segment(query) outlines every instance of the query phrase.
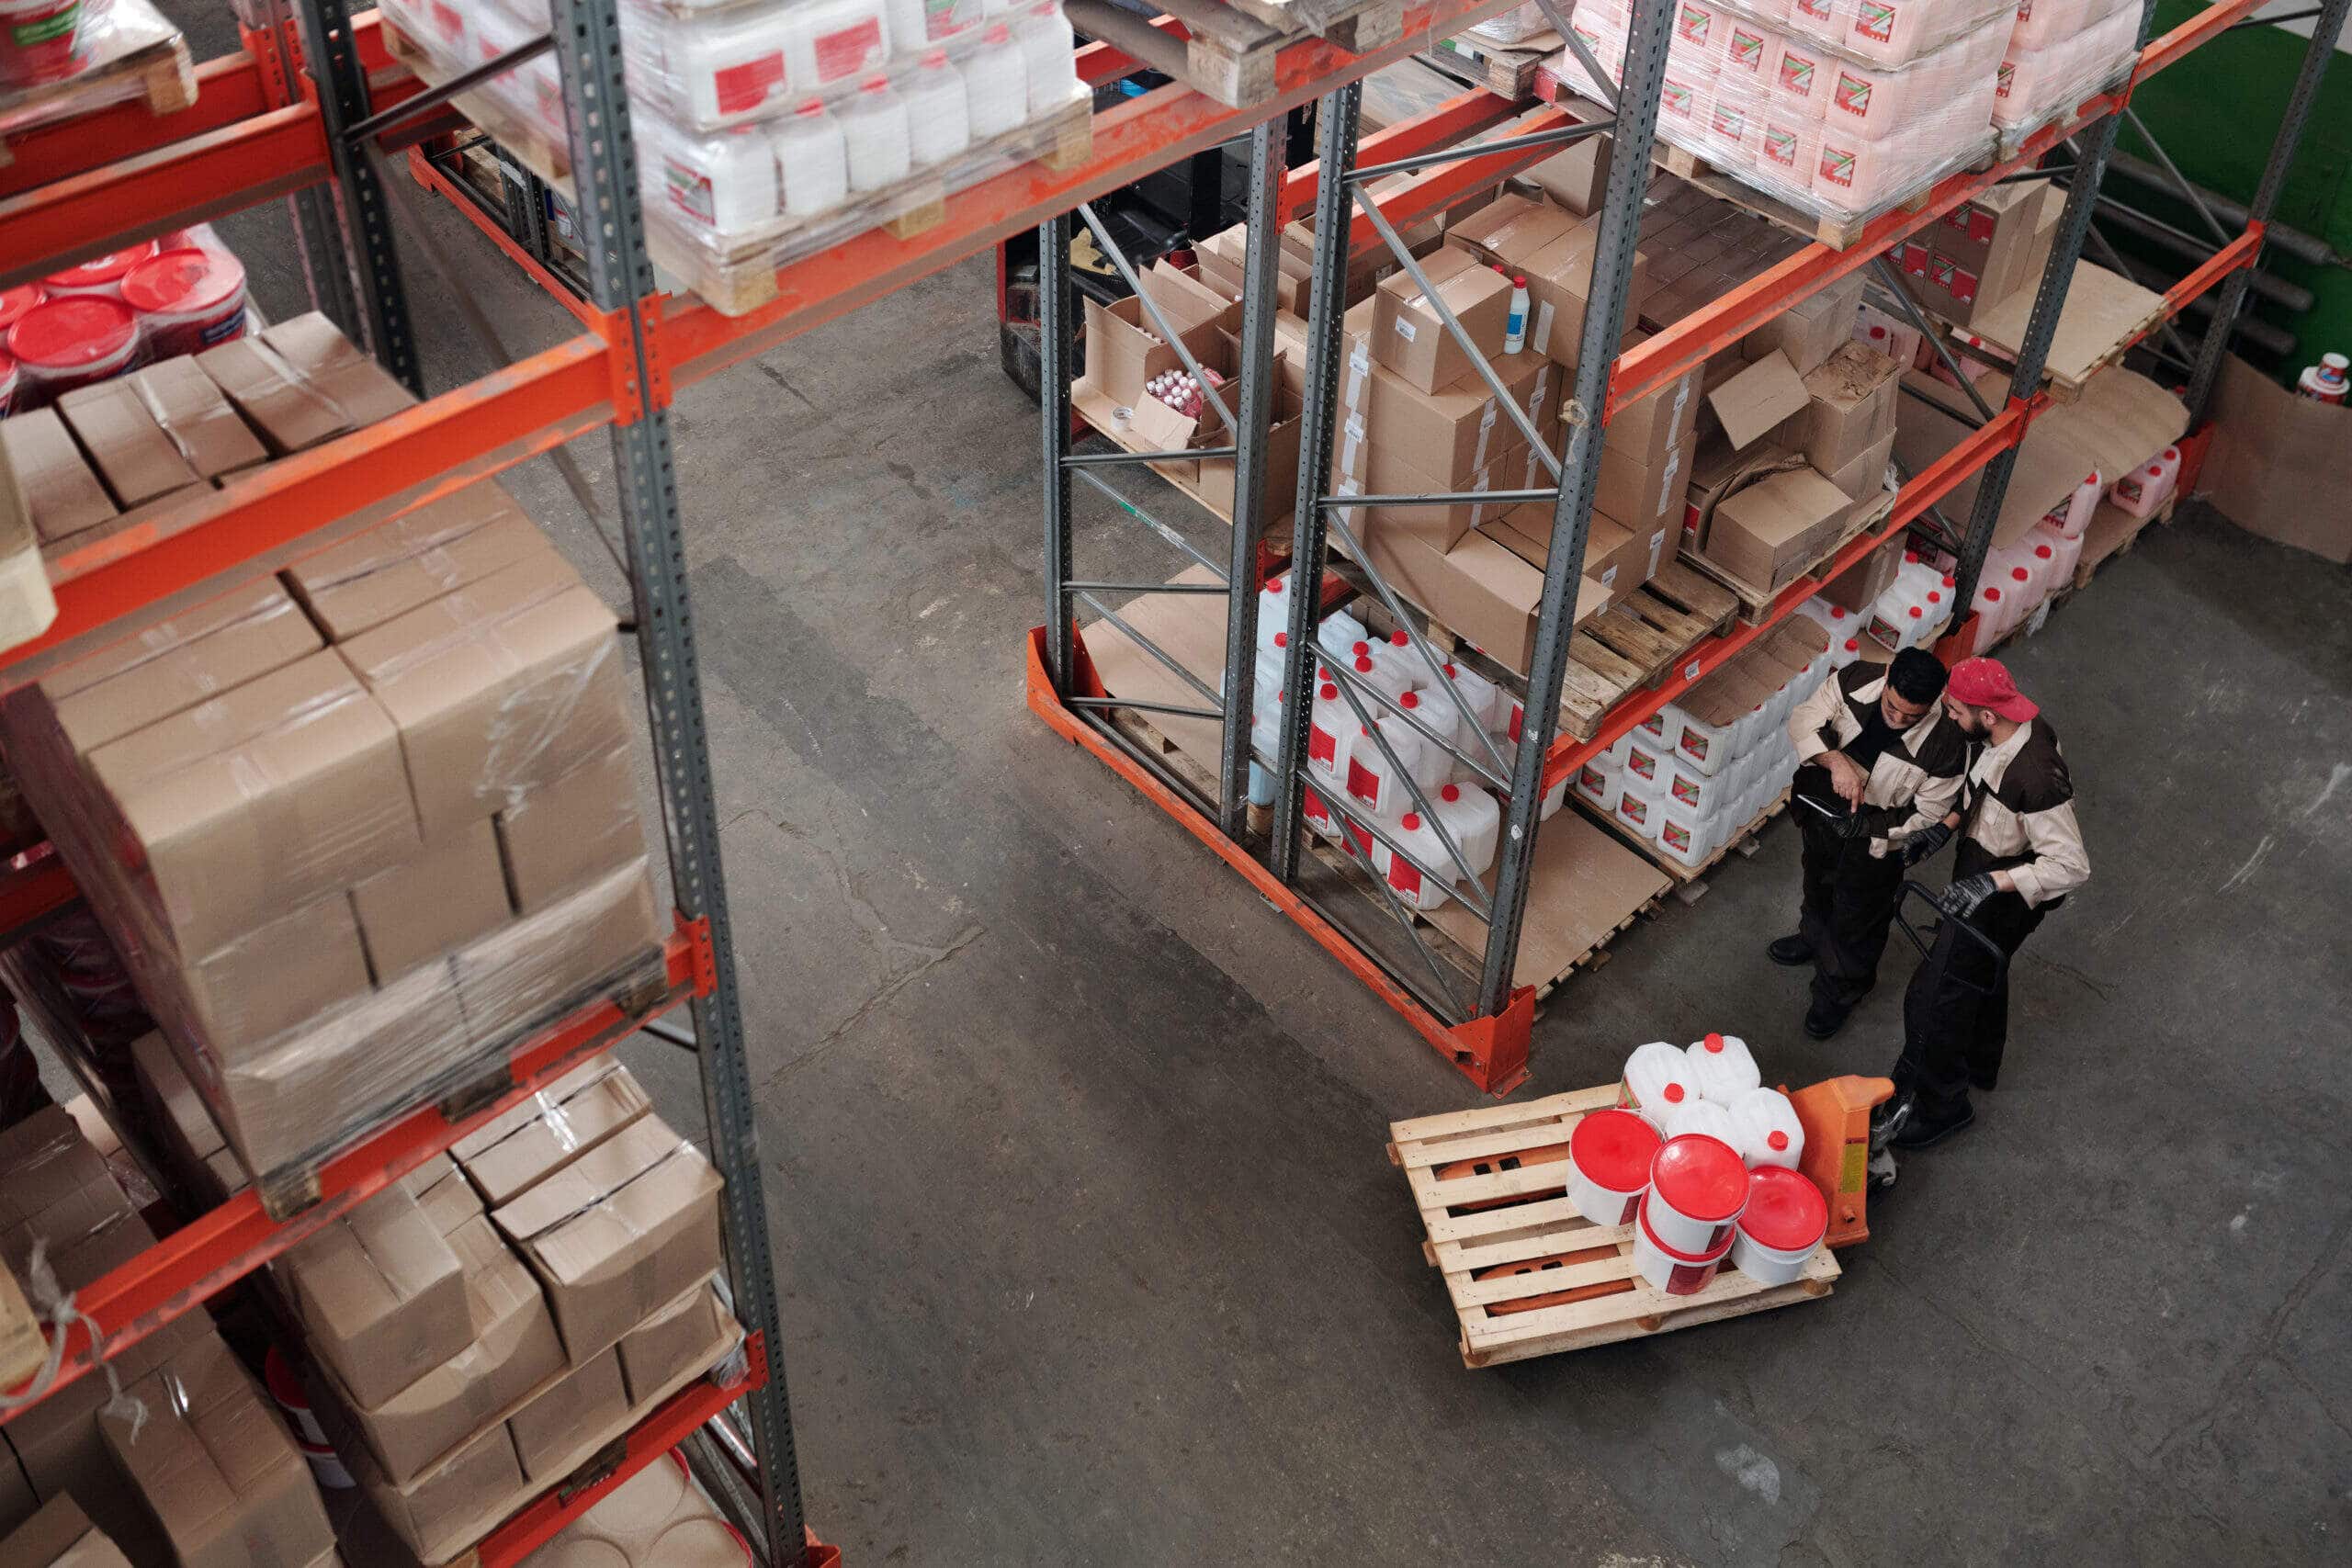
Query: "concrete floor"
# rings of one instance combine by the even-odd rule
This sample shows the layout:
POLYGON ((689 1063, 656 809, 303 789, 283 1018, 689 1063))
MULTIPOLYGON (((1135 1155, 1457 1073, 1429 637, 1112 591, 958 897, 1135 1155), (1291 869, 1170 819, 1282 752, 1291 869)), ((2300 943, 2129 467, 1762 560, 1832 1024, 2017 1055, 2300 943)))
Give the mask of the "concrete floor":
MULTIPOLYGON (((2352 645, 2346 574, 2192 512, 2110 569, 2011 660, 2066 736, 2097 875, 2021 959, 2009 1074, 1972 1133, 1910 1163, 1829 1301, 1684 1334, 1479 1372, 1465 1371, 1401 1179, 1381 1156, 1388 1121, 1472 1105, 1467 1083, 1180 829, 1022 707, 1022 638, 1041 614, 1035 412, 997 371, 989 265, 974 261, 681 396, 673 422, 774 1233, 785 1282, 786 1349, 809 1519, 855 1563, 1503 1562, 1825 1562, 2340 1561, 2352 1523, 2352 1195, 2341 1021, 2352 1009, 2352 645)), ((1631 1044, 1721 1028, 1747 1035, 1778 1079, 1883 1069, 1894 1055, 1904 956, 1838 1041, 1803 1039, 1800 983, 1759 951, 1793 914, 1795 834, 1780 823, 1698 903, 1636 928, 1538 1024, 1529 1094, 1608 1080, 1631 1044)), ((569 322, 439 209, 427 223, 517 343, 552 343, 569 322)), ((303 307, 275 208, 229 225, 275 314, 303 307)), ((618 585, 545 463, 512 481, 617 602, 618 585)), ((430 379, 443 389, 485 366, 416 284, 430 379)), ((699 1124, 691 1064, 650 1043, 627 1053, 682 1125, 699 1124)), ((1173 570, 1098 511, 1081 538, 1081 568, 1173 570)))

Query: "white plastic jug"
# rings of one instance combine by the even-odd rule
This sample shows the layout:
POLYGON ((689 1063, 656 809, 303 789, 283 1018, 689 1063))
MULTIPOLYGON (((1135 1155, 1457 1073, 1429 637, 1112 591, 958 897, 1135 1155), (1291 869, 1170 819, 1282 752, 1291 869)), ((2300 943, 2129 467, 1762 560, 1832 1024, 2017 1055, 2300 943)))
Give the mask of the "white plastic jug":
POLYGON ((1668 798, 1672 807, 1692 814, 1702 824, 1710 825, 1729 816, 1728 807, 1734 804, 1744 781, 1752 781, 1756 771, 1742 758, 1732 769, 1710 776, 1683 759, 1678 759, 1668 773, 1668 798))
POLYGON ((1466 665, 1449 660, 1442 665, 1443 672, 1480 728, 1492 731, 1498 718, 1503 716, 1504 694, 1502 690, 1466 665))
POLYGON ((1842 670, 1860 658, 1861 650, 1860 636, 1849 636, 1833 641, 1826 656, 1831 672, 1842 670))
POLYGON ((846 202, 849 191, 844 136, 841 125, 820 100, 810 97, 774 128, 771 143, 781 183, 783 213, 793 218, 808 218, 832 210, 846 202))
POLYGON ((1384 831, 1405 853, 1396 854, 1387 842, 1374 839, 1372 852, 1374 869, 1402 902, 1418 910, 1435 909, 1450 897, 1452 862, 1437 835, 1417 812, 1408 810, 1393 824, 1385 825, 1384 831))
POLYGON ((2050 581, 2053 590, 2071 582, 2085 544, 2085 536, 2080 533, 2069 535, 2045 516, 2029 534, 2029 537, 2049 547, 2052 551, 2050 581))
POLYGON ((1623 764, 1611 763, 1604 753, 1589 760, 1579 766, 1574 780, 1576 791, 1589 803, 1604 811, 1611 810, 1623 771, 1623 764))
POLYGON ((1370 684, 1393 699, 1400 697, 1413 686, 1395 660, 1377 655, 1374 650, 1381 645, 1360 639, 1352 644, 1348 664, 1362 682, 1370 684))
POLYGON ((1343 610, 1336 610, 1327 614, 1317 626, 1316 637, 1317 646, 1329 659, 1348 656, 1355 644, 1365 639, 1366 628, 1354 615, 1343 610))
POLYGON ((681 131, 656 117, 646 116, 641 145, 659 164, 647 171, 650 190, 664 198, 669 210, 699 229, 722 236, 743 234, 775 219, 779 209, 777 164, 770 139, 758 127, 695 135, 681 131))
POLYGON ((2088 525, 2105 489, 2099 471, 2094 468, 2065 500, 2044 515, 2041 525, 2064 536, 2079 539, 2088 525))
POLYGON ((1676 740, 1675 752, 1702 771, 1719 771, 1728 763, 1734 752, 1734 734, 1746 720, 1746 714, 1721 724, 1687 711, 1683 714, 1680 731, 1676 740))
POLYGON ((1663 793, 1646 793, 1635 787, 1634 780, 1628 774, 1621 780, 1611 809, 1612 819, 1619 829, 1639 840, 1655 842, 1658 832, 1659 819, 1664 808, 1663 793))
POLYGON ((1564 776, 1548 789, 1539 802, 1538 821, 1549 820, 1564 805, 1571 781, 1564 776))
POLYGON ((1640 728, 1633 733, 1623 770, 1623 784, 1626 789, 1654 799, 1662 796, 1668 785, 1675 761, 1673 750, 1640 728))
POLYGON ((1686 1055, 1680 1048, 1665 1042, 1653 1042, 1638 1047, 1630 1055, 1622 1072, 1618 1102, 1621 1107, 1640 1111, 1653 1124, 1662 1126, 1663 1117, 1671 1107, 1699 1099, 1696 1086, 1690 1078, 1686 1055))
POLYGON ((904 104, 885 75, 869 77, 854 96, 843 101, 836 117, 844 139, 849 186, 853 192, 875 192, 889 188, 903 180, 912 169, 910 130, 904 104))
POLYGON ((1668 1139, 1691 1134, 1715 1138, 1736 1149, 1736 1126, 1726 1106, 1706 1099, 1692 1099, 1670 1107, 1665 1113, 1661 1131, 1668 1139))
POLYGON ((2126 471, 2109 491, 2109 498, 2118 508, 2136 518, 2147 518, 2161 506, 2172 491, 2181 464, 2177 447, 2168 446, 2159 455, 2126 471))
POLYGON ((1030 119, 1040 119, 1069 103, 1075 95, 1078 80, 1072 32, 1058 0, 1039 0, 1023 10, 1012 26, 1024 60, 1030 119))
POLYGON ((1307 752, 1307 768, 1337 788, 1344 786, 1349 761, 1361 730, 1360 724, 1339 692, 1336 682, 1326 682, 1317 687, 1310 715, 1307 752))
POLYGON ((941 44, 979 24, 985 15, 982 0, 890 0, 888 10, 891 42, 895 53, 920 51, 927 44, 941 44))
POLYGON ((1972 651, 1980 655, 1986 653, 2006 636, 2011 623, 2009 598, 1999 584, 1988 583, 1978 589, 1976 609, 1978 619, 1977 630, 1972 651))
POLYGON ((1367 646, 1375 664, 1385 667, 1402 690, 1417 690, 1430 688, 1434 679, 1428 663, 1412 646, 1409 636, 1400 629, 1391 633, 1385 638, 1368 638, 1367 646))
POLYGON ((1799 1164, 1804 1145, 1804 1127, 1787 1096, 1775 1089, 1757 1086, 1737 1096, 1727 1103, 1734 1132, 1729 1141, 1751 1169, 1766 1164, 1795 1168, 1799 1164))
POLYGON ((1686 1049, 1691 1078, 1705 1099, 1725 1106, 1760 1083, 1760 1073, 1743 1037, 1711 1032, 1686 1049))
POLYGON ((1385 715, 1375 721, 1379 740, 1360 728, 1345 769, 1345 788, 1351 800, 1376 818, 1391 823, 1415 805, 1412 790, 1403 781, 1407 774, 1422 786, 1425 795, 1434 788, 1450 763, 1446 754, 1394 715, 1385 715), (1390 760, 1391 753, 1405 771, 1401 775, 1390 760))
POLYGON ((1720 842, 1715 820, 1702 818, 1680 803, 1670 799, 1660 803, 1656 814, 1657 832, 1655 841, 1661 852, 1682 863, 1695 869, 1704 863, 1720 842))
POLYGON ((1858 306, 1857 321, 1852 335, 1854 339, 1894 359, 1906 369, 1916 364, 1922 339, 1917 329, 1865 303, 1858 306))
MULTIPOLYGON (((1466 739, 1461 732, 1461 712, 1442 694, 1430 694, 1418 689, 1408 690, 1396 699, 1400 709, 1419 719, 1443 745, 1431 744, 1433 777, 1421 780, 1426 787, 1432 788, 1453 775, 1456 761, 1455 753, 1464 750, 1466 739)), ((1416 770, 1417 780, 1421 773, 1416 770)))
POLYGON ((922 53, 913 73, 905 79, 903 96, 909 117, 911 159, 915 167, 939 166, 964 152, 971 144, 964 79, 950 62, 944 48, 934 48, 922 53))
POLYGON ((1029 103, 1024 56, 1005 23, 993 23, 987 28, 978 45, 964 62, 972 140, 981 144, 1017 128, 1028 118, 1029 103))
POLYGON ((1430 799, 1438 821, 1454 841, 1464 859, 1474 872, 1482 876, 1493 864, 1498 838, 1500 811, 1495 797, 1475 785, 1446 782, 1439 786, 1430 799))

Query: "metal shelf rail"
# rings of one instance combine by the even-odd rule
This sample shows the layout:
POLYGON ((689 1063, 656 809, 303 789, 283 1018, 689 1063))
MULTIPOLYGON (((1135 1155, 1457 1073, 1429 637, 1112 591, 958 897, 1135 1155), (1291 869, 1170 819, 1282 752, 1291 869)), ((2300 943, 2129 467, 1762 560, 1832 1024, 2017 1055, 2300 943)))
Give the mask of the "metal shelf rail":
MULTIPOLYGON (((1097 115, 1092 158, 1073 170, 1019 169, 952 197, 944 221, 910 241, 874 232, 781 270, 776 300, 739 319, 659 292, 647 257, 615 0, 554 0, 550 12, 591 274, 581 334, 362 430, 271 466, 95 546, 66 549, 49 563, 61 613, 47 634, 0 655, 0 688, 20 683, 106 640, 126 615, 200 601, 227 580, 316 550, 604 426, 610 431, 680 931, 667 953, 671 1003, 690 1002, 713 1161, 727 1176, 722 1216, 735 1311, 747 1331, 748 1371, 728 1386, 696 1385, 647 1418, 610 1471, 543 1495, 481 1544, 481 1564, 510 1564, 722 1408, 746 1409, 762 1513, 754 1531, 767 1562, 838 1561, 805 1531, 780 1354, 780 1329, 723 880, 667 411, 677 391, 1069 208, 1257 125, 1507 6, 1508 0, 1419 0, 1395 44, 1359 57, 1317 39, 1283 51, 1272 97, 1237 110, 1171 85, 1097 115)), ((429 97, 382 50, 374 12, 354 15, 344 0, 250 0, 241 9, 245 51, 202 68, 199 107, 174 118, 109 110, 17 142, 0 182, 0 276, 12 281, 284 194, 300 197, 294 218, 315 302, 398 372, 416 380, 395 245, 364 142, 392 152, 457 123, 439 104, 384 131, 375 116, 429 97)), ((322 1201, 284 1224, 270 1223, 251 1197, 231 1201, 77 1294, 98 1329, 68 1341, 73 1376, 185 1312, 448 1144, 472 1124, 428 1109, 397 1122, 321 1171, 322 1201)), ((599 1004, 517 1048, 505 1104, 651 1018, 599 1004)), ((36 924, 74 897, 54 860, 28 851, 0 870, 0 916, 12 934, 36 924)), ((1107 51, 1090 51, 1085 68, 1115 75, 1137 67, 1107 51)))
MULTIPOLYGON (((2143 7, 2140 56, 2128 79, 2033 133, 2008 160, 1942 179, 1920 200, 1884 213, 1847 250, 1813 244, 1618 355, 1672 6, 1640 0, 1613 115, 1616 152, 1600 225, 1565 452, 1540 451, 1556 487, 1480 499, 1548 501, 1555 511, 1536 638, 1524 684, 1525 738, 1514 755, 1456 748, 1351 671, 1332 671, 1351 709, 1399 774, 1406 773, 1372 716, 1396 715, 1505 799, 1494 889, 1452 874, 1462 859, 1441 828, 1442 863, 1419 861, 1332 788, 1317 788, 1305 765, 1313 661, 1292 658, 1284 694, 1271 839, 1250 831, 1244 805, 1249 757, 1248 706, 1223 694, 1251 690, 1261 518, 1248 465, 1264 450, 1261 333, 1270 332, 1267 268, 1253 266, 1245 298, 1239 411, 1227 419, 1238 468, 1232 560, 1219 571, 1227 619, 1222 686, 1185 673, 1205 705, 1188 714, 1223 726, 1217 795, 1210 800, 1114 726, 1114 712, 1142 708, 1102 689, 1070 621, 1080 596, 1072 565, 1069 476, 1128 457, 1068 452, 1069 296, 1061 220, 1041 231, 1046 444, 1046 625, 1031 637, 1030 705, 1179 820, 1380 996, 1483 1089, 1502 1094, 1525 1077, 1534 992, 1512 981, 1544 792, 1791 614, 1825 581, 1923 520, 1969 475, 1984 470, 1965 526, 1947 528, 1959 560, 1958 603, 1971 603, 2021 439, 2049 401, 2042 373, 2119 122, 2135 86, 2246 17, 2259 0, 2223 0, 2151 42, 2152 0, 2143 7), (1755 621, 1700 642, 1661 682, 1623 698, 1586 739, 1554 737, 1603 426, 1629 404, 1689 372, 1790 306, 1861 267, 1996 182, 2032 169, 2062 141, 2074 145, 2067 201, 2006 396, 1949 453, 1903 482, 1890 517, 1779 593, 1755 621), (1370 866, 1373 845, 1458 888, 1487 932, 1476 994, 1464 997, 1370 866), (1301 884, 1302 811, 1307 790, 1348 826, 1339 842, 1366 874, 1407 941, 1397 962, 1359 934, 1354 919, 1301 884)), ((1394 167, 1391 151, 1356 142, 1358 91, 1345 86, 1323 101, 1321 170, 1339 175, 1315 186, 1317 237, 1292 562, 1298 582, 1319 581, 1334 537, 1433 671, 1440 658, 1350 534, 1353 508, 1396 498, 1329 493, 1341 333, 1339 288, 1351 251, 1378 242, 1413 268, 1395 230, 1497 179, 1493 147, 1472 144, 1419 159, 1455 158, 1449 181, 1419 180, 1408 211, 1375 207, 1360 186, 1394 167)), ((2327 0, 2243 231, 2164 296, 2165 311, 2115 352, 2164 327, 2188 301, 2220 287, 2219 325, 2235 317, 2347 3, 2327 0)), ((2200 412, 2230 333, 2217 327, 2205 337, 2188 400, 2200 412)), ((1311 649, 1326 596, 1293 593, 1287 646, 1311 649)), ((1566 132, 1579 118, 1557 110, 1557 122, 1528 121, 1534 133, 1566 132)), ((1253 203, 1250 258, 1272 249, 1253 203)), ((1452 333, 1499 394, 1500 386, 1465 334, 1452 333)), ((1948 659, 1973 637, 1973 619, 1946 638, 1948 659)), ((1253 164, 1252 203, 1269 177, 1253 164)))

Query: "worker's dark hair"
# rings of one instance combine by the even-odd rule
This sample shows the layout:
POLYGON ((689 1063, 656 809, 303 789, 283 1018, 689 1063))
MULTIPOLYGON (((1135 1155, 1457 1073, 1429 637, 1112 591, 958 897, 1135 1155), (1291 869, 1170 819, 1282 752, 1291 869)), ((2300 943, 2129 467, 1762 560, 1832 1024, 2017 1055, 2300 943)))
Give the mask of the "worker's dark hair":
POLYGON ((1888 679, 1894 692, 1907 703, 1917 705, 1932 704, 1939 698, 1946 685, 1948 672, 1944 665, 1931 653, 1917 648, 1903 649, 1896 653, 1889 668, 1888 679))

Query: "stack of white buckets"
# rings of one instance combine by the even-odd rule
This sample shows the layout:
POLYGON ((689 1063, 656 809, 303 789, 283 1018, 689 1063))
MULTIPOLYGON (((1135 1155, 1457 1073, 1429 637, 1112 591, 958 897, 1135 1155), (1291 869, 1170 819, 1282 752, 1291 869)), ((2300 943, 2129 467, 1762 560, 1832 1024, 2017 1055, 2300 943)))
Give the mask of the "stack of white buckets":
MULTIPOLYGON (((1378 825, 1378 837, 1356 825, 1311 784, 1304 793, 1308 827, 1329 840, 1351 840, 1404 905, 1425 912, 1448 901, 1464 871, 1388 757, 1394 752, 1474 876, 1483 876, 1493 864, 1499 833, 1500 804, 1455 754, 1459 752, 1506 773, 1514 760, 1524 709, 1510 694, 1463 663, 1446 660, 1435 672, 1402 630, 1379 639, 1342 609, 1326 614, 1317 629, 1318 669, 1309 724, 1308 773, 1357 815, 1378 825), (1336 662, 1356 675, 1358 701, 1388 749, 1374 739, 1329 671, 1336 662), (1412 723, 1361 690, 1365 684, 1385 694, 1448 745, 1439 746, 1412 723), (1492 755, 1469 728, 1474 724, 1492 744, 1492 755), (1460 702, 1448 695, 1441 681, 1451 684, 1460 702)), ((1262 807, 1272 804, 1289 656, 1287 645, 1292 573, 1283 573, 1261 588, 1251 719, 1250 803, 1262 807)), ((1565 781, 1544 800, 1542 816, 1549 818, 1565 796, 1565 781)))
POLYGON ((1631 1226, 1635 1269, 1655 1288, 1668 1295, 1691 1295, 1707 1288, 1725 1260, 1762 1286, 1795 1281, 1826 1234, 1826 1198, 1799 1168, 1805 1139, 1802 1123, 1787 1097, 1765 1087, 1744 1040, 1712 1032, 1685 1049, 1660 1041, 1641 1046, 1627 1058, 1617 1107, 1581 1118, 1570 1134, 1567 1195, 1579 1214, 1596 1225, 1631 1226))

